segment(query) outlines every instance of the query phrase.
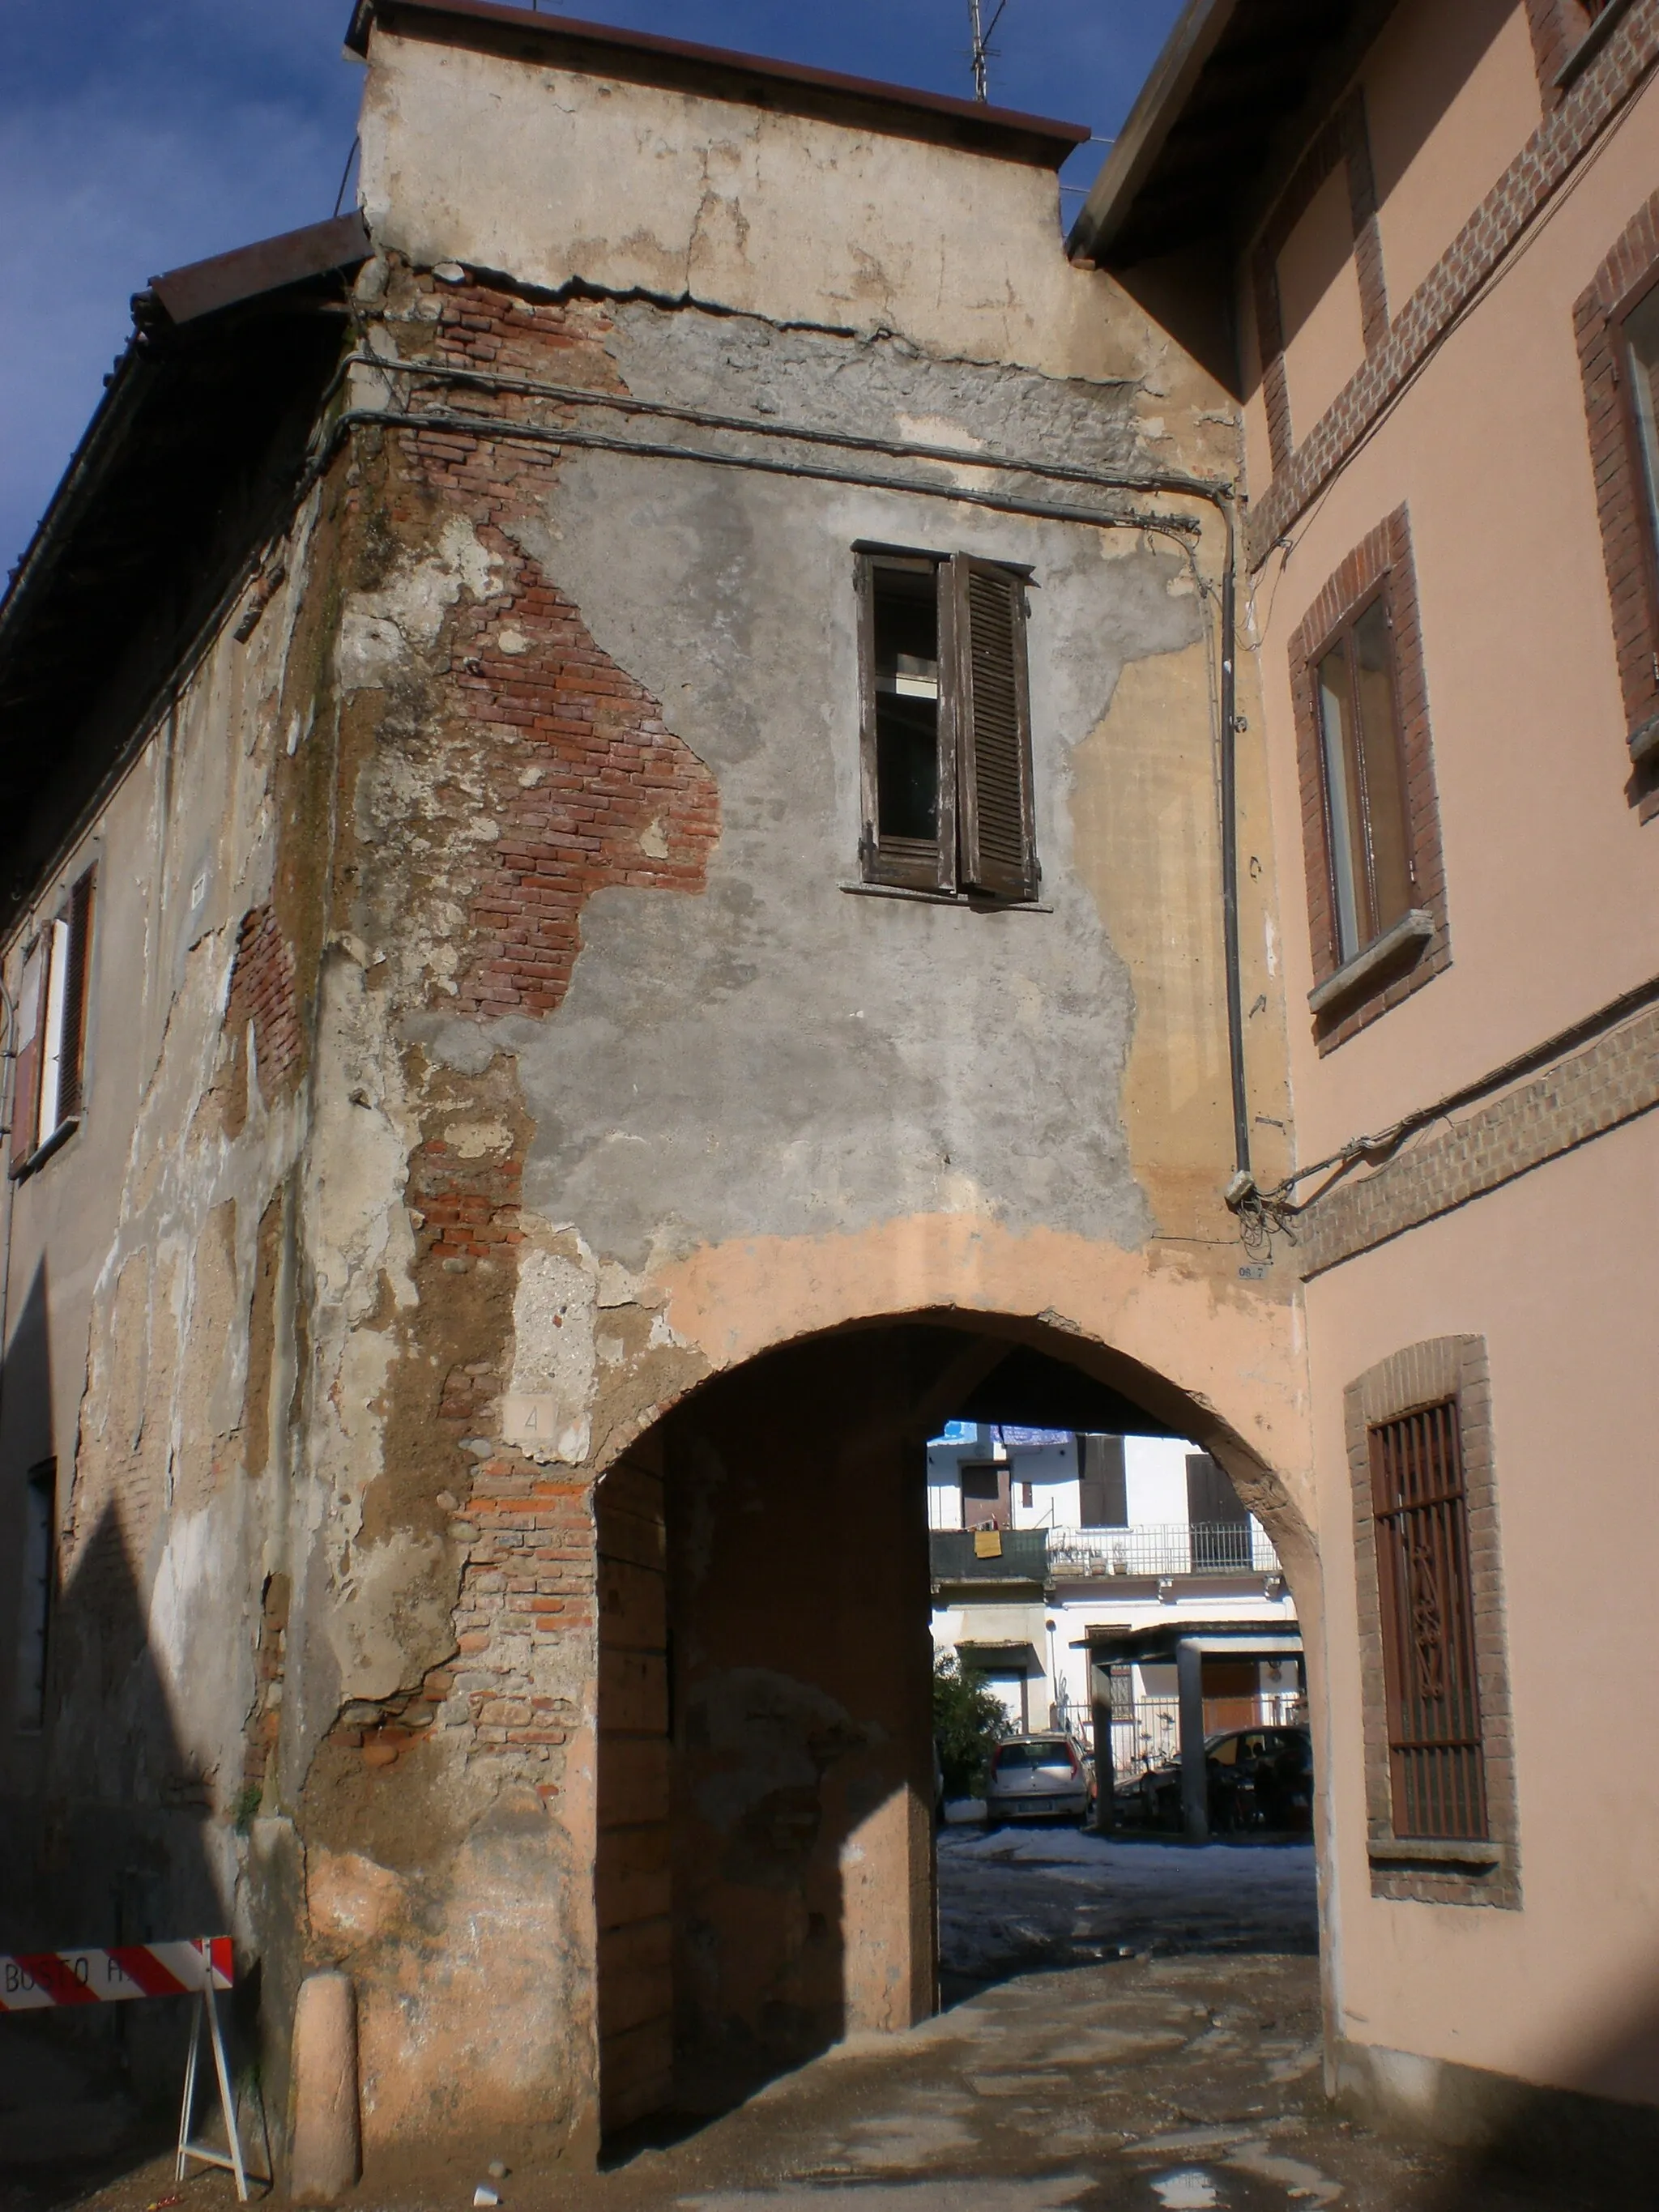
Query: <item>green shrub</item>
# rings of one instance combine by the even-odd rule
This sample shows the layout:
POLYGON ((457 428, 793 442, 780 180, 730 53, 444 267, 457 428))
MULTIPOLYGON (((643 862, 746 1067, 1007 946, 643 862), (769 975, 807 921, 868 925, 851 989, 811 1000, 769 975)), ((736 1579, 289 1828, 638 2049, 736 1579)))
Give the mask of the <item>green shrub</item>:
POLYGON ((1009 1732, 1006 1711, 996 1694, 976 1672, 963 1667, 954 1654, 936 1657, 933 1682, 933 1718, 946 1800, 982 1796, 988 1784, 990 1750, 1009 1732))

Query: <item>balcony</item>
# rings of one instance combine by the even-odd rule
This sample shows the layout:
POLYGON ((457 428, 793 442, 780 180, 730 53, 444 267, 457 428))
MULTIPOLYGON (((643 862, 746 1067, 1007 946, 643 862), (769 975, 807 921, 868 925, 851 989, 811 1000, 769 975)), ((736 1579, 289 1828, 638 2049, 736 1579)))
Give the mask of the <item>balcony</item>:
POLYGON ((1237 1575, 1279 1575, 1283 1571, 1275 1549, 1259 1523, 1240 1522, 1150 1525, 1134 1528, 1003 1529, 999 1553, 987 1556, 975 1544, 975 1531, 930 1531, 931 1571, 934 1583, 1003 1579, 1042 1583, 1115 1577, 1167 1578, 1237 1575))
POLYGON ((1048 1579, 1048 1540, 1057 1532, 1045 1528, 995 1531, 1000 1542, 995 1553, 976 1548, 976 1532, 967 1530, 931 1531, 929 1539, 931 1575, 934 1583, 984 1580, 1020 1581, 1044 1586, 1048 1579))

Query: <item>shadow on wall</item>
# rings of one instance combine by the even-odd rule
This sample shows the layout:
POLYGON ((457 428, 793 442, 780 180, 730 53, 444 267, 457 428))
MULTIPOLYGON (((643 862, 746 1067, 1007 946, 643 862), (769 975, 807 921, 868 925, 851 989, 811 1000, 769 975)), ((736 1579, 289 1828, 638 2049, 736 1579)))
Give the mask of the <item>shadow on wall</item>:
POLYGON ((928 1376, 915 1372, 921 1340, 872 1332, 809 1342, 765 1357, 698 1392, 606 1474, 600 1492, 600 1991, 602 2103, 606 2136, 720 2113, 857 2028, 905 2027, 933 2005, 930 1714, 931 1657, 922 1444, 909 1419, 928 1376))
POLYGON ((1437 2212, 1462 2212, 1487 2203, 1522 2203, 1532 2212, 1601 2212, 1603 2207, 1652 2203, 1659 2162, 1659 2046, 1658 1986, 1644 2002, 1627 2008, 1622 2019, 1601 2039, 1589 2039, 1575 2072, 1602 2094, 1536 2089, 1473 2069, 1450 2069, 1437 2086, 1432 2119, 1435 2133, 1471 2144, 1437 2203, 1437 2212))
MULTIPOLYGON (((0 1807, 0 1949, 8 1953, 122 1944, 227 1932, 229 1924, 207 1835, 219 1778, 197 1770, 178 1738, 164 1669, 152 1648, 138 1550, 145 1525, 140 1498, 118 1492, 105 1503, 67 1577, 56 1588, 56 1544, 37 1561, 24 1553, 4 1633, 16 1657, 4 1768, 10 1778, 0 1807)), ((61 2203, 172 2136, 180 2088, 190 2008, 183 1998, 20 2012, 0 2020, 0 2174, 27 2181, 31 2204, 61 2203)), ((68 1485, 50 1474, 72 1459, 73 1442, 52 1434, 52 1345, 45 1268, 31 1282, 0 1372, 0 1437, 12 1508, 32 1482, 56 1536, 68 1485)), ((231 2007, 238 2050, 249 2050, 258 1981, 247 1982, 231 2007)))

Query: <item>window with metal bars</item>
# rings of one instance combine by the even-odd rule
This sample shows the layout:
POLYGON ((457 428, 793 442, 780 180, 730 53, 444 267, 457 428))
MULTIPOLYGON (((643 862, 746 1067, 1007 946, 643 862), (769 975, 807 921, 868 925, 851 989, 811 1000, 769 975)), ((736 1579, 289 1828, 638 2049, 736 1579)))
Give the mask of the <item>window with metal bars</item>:
POLYGON ((1369 1442, 1387 1702, 1388 1752, 1395 1835, 1414 1839, 1475 1840, 1487 1837, 1488 1824, 1467 1504, 1455 1398, 1370 1426, 1369 1442))
POLYGON ((858 571, 861 675, 862 871, 866 883, 942 894, 1024 901, 1036 896, 1040 872, 1035 853, 1024 572, 967 556, 869 549, 860 552, 858 571))

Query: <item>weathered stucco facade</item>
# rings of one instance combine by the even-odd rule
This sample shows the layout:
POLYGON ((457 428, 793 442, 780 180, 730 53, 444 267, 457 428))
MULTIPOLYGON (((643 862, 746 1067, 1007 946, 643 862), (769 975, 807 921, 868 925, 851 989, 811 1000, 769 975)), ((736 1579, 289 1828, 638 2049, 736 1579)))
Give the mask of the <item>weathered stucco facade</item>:
MULTIPOLYGON (((1071 140, 1045 126, 422 4, 364 11, 363 241, 327 262, 339 343, 295 505, 247 545, 235 589, 163 686, 113 680, 88 717, 118 770, 101 787, 71 761, 36 811, 67 826, 20 896, 7 977, 96 854, 83 1112, 12 1187, 3 1510, 54 1460, 58 1571, 43 1728, 5 1741, 6 1848, 35 1869, 15 1931, 40 1942, 179 1932, 226 1914, 260 1979, 245 2009, 280 2130, 294 1991, 306 1970, 343 1966, 357 1986, 366 2145, 476 2136, 569 2148, 672 2096, 715 2100, 853 2027, 902 2027, 933 2002, 922 1438, 1012 1343, 1200 1440, 1234 1475, 1285 1559, 1321 1680, 1302 1347, 1292 1274, 1242 1240, 1221 1194, 1235 1164, 1220 904, 1221 508, 1182 483, 1228 484, 1240 466, 1237 410, 1108 276, 1067 264, 1053 172, 1071 140), (861 878, 857 548, 977 556, 1025 573, 1037 898, 894 896, 861 878)), ((1243 1073, 1266 1181, 1290 1165, 1265 769, 1246 738, 1238 760, 1243 1073)))

